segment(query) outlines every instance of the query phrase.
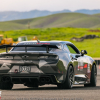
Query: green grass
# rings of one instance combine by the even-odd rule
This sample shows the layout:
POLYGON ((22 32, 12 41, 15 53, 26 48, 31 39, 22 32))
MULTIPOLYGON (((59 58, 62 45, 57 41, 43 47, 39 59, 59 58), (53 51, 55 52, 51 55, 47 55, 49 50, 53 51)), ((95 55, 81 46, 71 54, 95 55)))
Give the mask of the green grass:
POLYGON ((100 39, 98 38, 99 39, 94 39, 90 40, 92 39, 88 39, 83 42, 77 43, 79 42, 73 42, 79 49, 80 50, 87 50, 89 56, 94 57, 100 57, 100 39))
POLYGON ((13 30, 17 30, 28 29, 29 27, 32 28, 50 28, 57 27, 55 28, 64 27, 72 27, 87 28, 99 28, 100 26, 100 14, 90 15, 78 13, 59 13, 61 14, 57 14, 41 17, 28 19, 16 20, 12 21, 0 22, 0 30, 2 31, 13 30))
POLYGON ((0 53, 5 52, 7 51, 4 49, 0 49, 0 53))
MULTIPOLYGON (((40 28, 40 29, 38 28, 36 29, 32 29, 20 30, 4 31, 0 31, 0 34, 3 34, 5 38, 7 36, 9 38, 13 38, 15 42, 16 40, 17 42, 17 38, 20 36, 27 36, 28 38, 28 40, 33 40, 31 39, 35 36, 37 36, 40 41, 44 41, 42 40, 46 41, 55 40, 70 41, 74 44, 75 44, 76 48, 77 46, 79 50, 87 50, 89 56, 96 57, 100 57, 100 38, 92 39, 88 39, 81 42, 77 42, 70 40, 72 37, 81 37, 85 35, 94 34, 100 36, 100 32, 91 32, 87 31, 91 29, 86 28, 40 28)), ((0 49, 0 52, 3 52, 4 50, 1 51, 0 49)), ((100 30, 100 28, 97 29, 100 30)))

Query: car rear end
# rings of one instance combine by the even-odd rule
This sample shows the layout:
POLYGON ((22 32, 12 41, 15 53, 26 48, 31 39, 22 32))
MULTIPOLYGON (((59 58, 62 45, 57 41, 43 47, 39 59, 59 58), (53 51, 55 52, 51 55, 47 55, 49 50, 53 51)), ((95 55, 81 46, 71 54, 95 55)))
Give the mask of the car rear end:
POLYGON ((23 42, 23 43, 16 46, 9 52, 8 53, 4 53, 0 54, 0 82, 7 83, 19 84, 23 84, 30 87, 37 87, 38 85, 51 84, 55 84, 59 83, 58 78, 62 76, 62 73, 59 73, 59 69, 57 65, 59 61, 59 57, 55 52, 54 54, 53 50, 58 49, 59 49, 56 45, 48 44, 49 43, 43 44, 45 43, 40 44, 38 43, 31 45, 23 42))

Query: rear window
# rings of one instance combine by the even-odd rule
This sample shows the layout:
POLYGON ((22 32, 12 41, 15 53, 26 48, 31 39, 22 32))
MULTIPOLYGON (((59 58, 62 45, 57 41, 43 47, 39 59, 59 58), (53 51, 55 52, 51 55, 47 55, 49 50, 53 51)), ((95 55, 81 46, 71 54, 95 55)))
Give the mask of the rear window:
MULTIPOLYGON (((27 51, 46 51, 46 47, 27 47, 27 51)), ((25 47, 15 47, 11 50, 14 51, 25 51, 25 47)), ((49 51, 53 49, 55 48, 49 48, 49 51)))
POLYGON ((44 42, 46 43, 40 42, 41 43, 33 42, 22 42, 24 43, 19 43, 15 46, 17 47, 15 47, 10 51, 24 51, 25 53, 26 49, 28 51, 38 51, 36 52, 41 51, 47 51, 47 45, 49 47, 49 51, 59 49, 63 48, 62 47, 62 45, 60 44, 52 43, 48 43, 44 42), (23 47, 18 47, 18 46, 22 46, 23 47), (24 46, 28 46, 29 47, 24 47, 24 46))

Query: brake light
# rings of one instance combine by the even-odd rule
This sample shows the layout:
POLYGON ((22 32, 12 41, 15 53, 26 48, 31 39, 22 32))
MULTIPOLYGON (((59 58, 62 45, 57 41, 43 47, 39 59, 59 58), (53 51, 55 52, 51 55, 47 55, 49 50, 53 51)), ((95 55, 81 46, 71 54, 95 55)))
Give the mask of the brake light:
POLYGON ((87 68, 87 64, 86 65, 85 63, 84 68, 87 68))

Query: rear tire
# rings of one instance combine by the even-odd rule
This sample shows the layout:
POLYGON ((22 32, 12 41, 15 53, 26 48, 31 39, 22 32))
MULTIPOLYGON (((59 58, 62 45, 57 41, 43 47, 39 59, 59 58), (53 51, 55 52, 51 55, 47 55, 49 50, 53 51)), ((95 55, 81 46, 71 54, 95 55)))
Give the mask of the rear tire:
POLYGON ((91 84, 84 84, 84 87, 91 87, 91 84))
POLYGON ((97 82, 97 70, 95 65, 93 65, 91 73, 90 84, 84 84, 85 87, 95 87, 97 82))
POLYGON ((0 89, 5 90, 11 90, 13 86, 13 83, 9 82, 0 82, 0 89))
POLYGON ((65 82, 60 84, 57 84, 57 87, 61 89, 71 89, 73 86, 73 80, 74 74, 74 70, 72 66, 73 65, 70 65, 67 71, 67 74, 65 82))
POLYGON ((91 76, 90 83, 91 81, 91 86, 95 87, 97 82, 97 70, 95 65, 94 64, 91 72, 91 76))

